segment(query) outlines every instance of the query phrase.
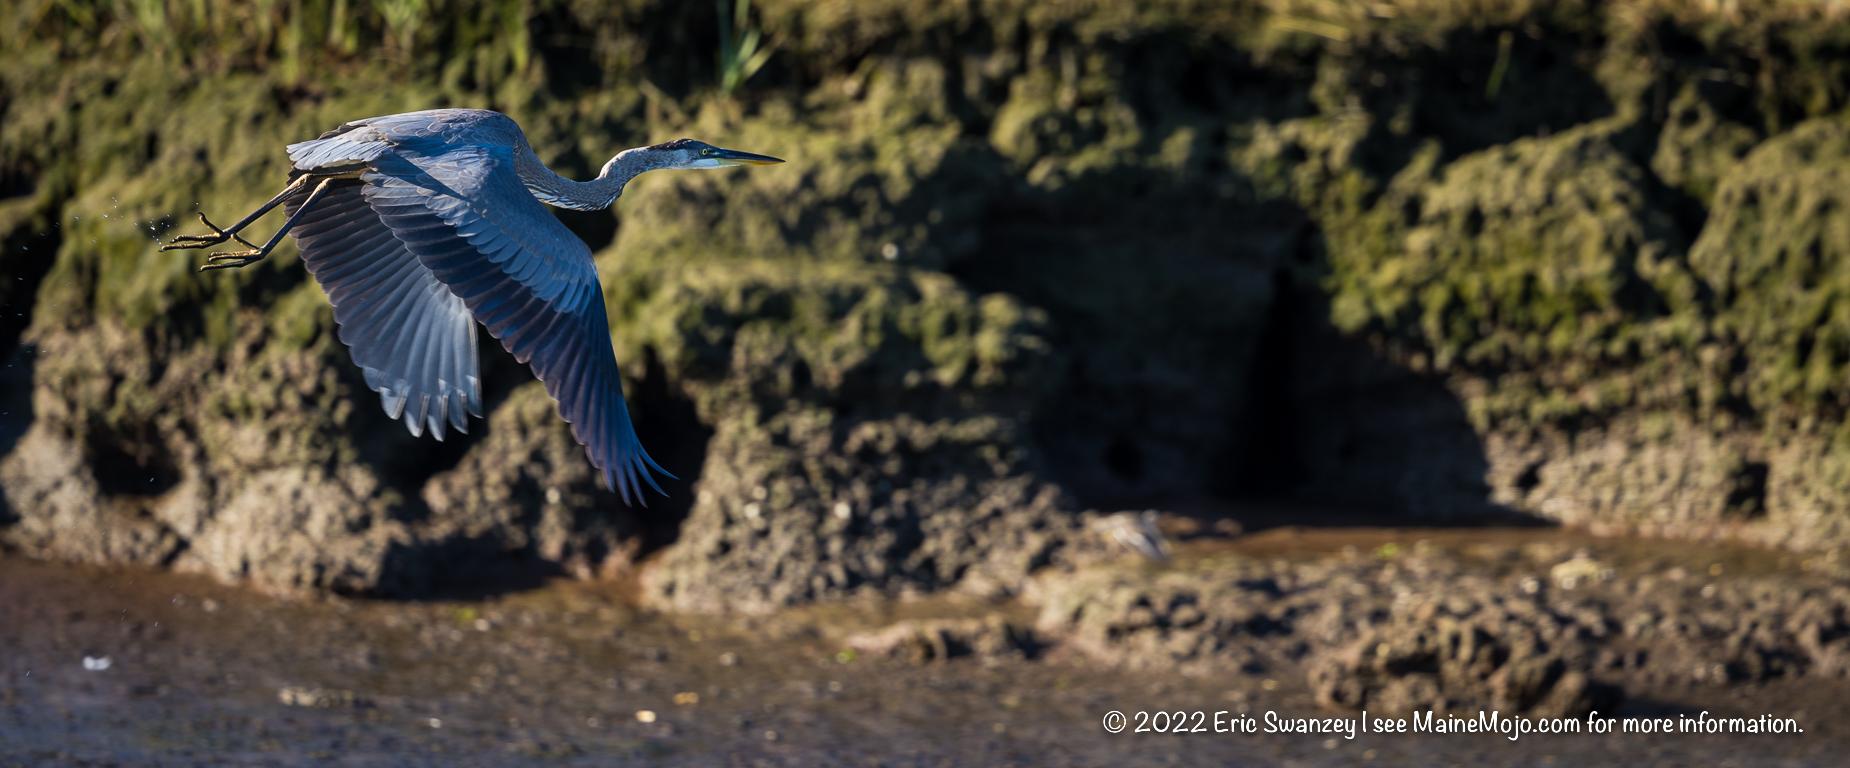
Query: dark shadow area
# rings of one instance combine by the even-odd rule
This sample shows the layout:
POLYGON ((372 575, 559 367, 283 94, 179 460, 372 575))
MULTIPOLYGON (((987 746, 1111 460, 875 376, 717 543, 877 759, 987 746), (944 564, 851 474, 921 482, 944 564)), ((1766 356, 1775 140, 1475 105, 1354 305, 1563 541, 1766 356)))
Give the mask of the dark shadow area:
POLYGON ((527 550, 510 551, 497 539, 452 538, 433 543, 409 544, 393 543, 383 558, 382 577, 375 595, 400 600, 441 602, 482 600, 505 594, 536 589, 555 579, 567 575, 559 563, 542 559, 527 550))
POLYGON ((1769 465, 1764 462, 1745 462, 1736 469, 1731 478, 1733 487, 1726 498, 1725 507, 1731 514, 1743 517, 1753 518, 1764 517, 1767 511, 1767 504, 1769 465))
MULTIPOLYGON (((1460 397, 1450 390, 1441 376, 1417 370, 1419 356, 1401 362, 1365 339, 1345 334, 1330 324, 1327 298, 1314 284, 1293 281, 1282 285, 1274 318, 1280 346, 1291 351, 1278 367, 1255 365, 1253 375, 1281 380, 1253 389, 1277 398, 1250 402, 1247 414, 1280 411, 1290 434, 1276 443, 1249 444, 1248 451, 1290 451, 1291 457, 1281 460, 1295 475, 1292 486, 1259 493, 1265 481, 1251 480, 1222 489, 1229 498, 1287 497, 1331 505, 1335 509, 1357 506, 1418 518, 1425 524, 1475 524, 1484 518, 1509 523, 1511 512, 1489 502, 1488 463, 1480 438, 1470 424, 1460 397)), ((1308 250, 1321 252, 1314 243, 1305 243, 1308 250)))
MULTIPOLYGON (((18 345, 6 349, 0 358, 0 384, 0 457, 9 454, 33 423, 32 400, 32 374, 34 367, 31 345, 18 345)), ((0 529, 16 523, 20 518, 10 506, 4 489, 0 487, 0 529)))
POLYGON ((52 266, 63 240, 60 228, 45 223, 49 216, 38 216, 0 241, 0 357, 8 356, 18 343, 22 334, 31 322, 33 308, 41 282, 52 266))
POLYGON ((1128 435, 1117 435, 1107 444, 1103 457, 1106 467, 1116 477, 1128 483, 1135 483, 1143 477, 1144 471, 1142 454, 1128 435))
MULTIPOLYGON (((1247 361, 1270 288, 1265 262, 1275 261, 1302 216, 1280 206, 1253 206, 1219 216, 1177 214, 1141 227, 1143 202, 1119 216, 1101 219, 1046 212, 1056 203, 1045 205, 997 205, 985 222, 980 250, 951 264, 949 271, 976 291, 1009 293, 1049 313, 1048 341, 1054 350, 1047 379, 1036 387, 1031 428, 1044 470, 1086 504, 1099 507, 1132 506, 1152 497, 1204 491, 1241 400, 1247 361)), ((1073 194, 1102 194, 1113 180, 1105 179, 1073 194)))
MULTIPOLYGON (((0 457, 10 452, 34 421, 32 394, 35 349, 20 343, 21 336, 30 325, 40 285, 52 266, 62 243, 62 230, 51 223, 56 208, 47 204, 37 215, 25 219, 17 228, 0 239, 0 366, 0 431, 0 457)), ((29 170, 0 165, 0 201, 35 192, 37 181, 29 170)), ((6 523, 4 505, 0 503, 0 524, 6 523)))
POLYGON ((694 403, 671 388, 667 372, 653 348, 644 348, 644 374, 627 395, 632 420, 639 440, 655 461, 676 477, 656 476, 667 496, 645 491, 646 508, 631 509, 643 541, 638 558, 673 544, 695 500, 695 489, 703 471, 708 444, 715 432, 700 421, 694 403))
POLYGON ((1247 387, 1250 405, 1235 414, 1229 425, 1229 435, 1244 435, 1246 439, 1228 442, 1216 462, 1227 469, 1209 481, 1209 493, 1222 498, 1270 499, 1288 496, 1308 481, 1308 471, 1302 461, 1302 447, 1299 443, 1302 414, 1287 405, 1293 397, 1291 386, 1295 377, 1286 373, 1296 371, 1296 340, 1298 324, 1305 320, 1290 278, 1282 270, 1273 274, 1273 299, 1254 352, 1247 387))
MULTIPOLYGON (((1103 511, 1157 509, 1193 519, 1199 531, 1254 530, 1279 526, 1464 526, 1545 524, 1540 519, 1490 503, 1489 462, 1459 398, 1440 377, 1334 328, 1322 286, 1322 236, 1304 213, 1284 205, 1200 202, 1143 225, 1142 208, 1189 197, 1173 189, 1125 200, 1120 216, 1087 220, 1058 211, 1061 201, 1046 198, 992 208, 977 251, 948 269, 976 291, 1010 293, 1050 313, 1055 370, 1034 409, 1031 427, 1044 473, 1072 493, 1081 506, 1103 511)), ((1118 179, 1081 179, 1061 191, 1070 196, 1106 195, 1118 179)))
MULTIPOLYGON (((567 228, 584 241, 592 253, 597 253, 610 245, 614 240, 618 227, 618 220, 613 210, 609 209, 598 211, 578 211, 553 207, 552 212, 567 228)), ((596 166, 601 167, 601 160, 596 166)))
POLYGON ((155 428, 145 424, 119 424, 112 427, 94 423, 84 437, 87 462, 91 468, 99 489, 104 495, 113 497, 130 496, 152 497, 162 495, 180 482, 181 474, 155 428))
POLYGON ((1254 59, 1251 52, 1217 41, 1213 45, 1179 35, 1147 38, 1132 44, 1105 45, 1124 61, 1125 70, 1139 73, 1139 87, 1125 95, 1142 123, 1155 125, 1177 120, 1223 121, 1227 116, 1273 122, 1311 116, 1318 110, 1310 95, 1317 78, 1316 57, 1288 50, 1275 51, 1262 62, 1254 59))
POLYGON ((35 349, 30 345, 15 345, 0 353, 0 380, 0 457, 9 453, 34 423, 32 396, 35 349))
MULTIPOLYGON (((568 6, 538 9, 526 20, 530 37, 545 43, 534 47, 533 54, 543 63, 548 76, 544 80, 546 90, 564 100, 586 92, 611 88, 613 76, 620 76, 628 86, 630 71, 606 69, 597 49, 609 47, 612 38, 621 38, 625 46, 634 46, 643 65, 642 75, 651 85, 678 100, 715 81, 717 41, 717 9, 708 3, 683 3, 657 7, 607 8, 596 14, 568 6), (607 26, 584 23, 599 16, 607 26)), ((761 86, 776 79, 783 72, 774 58, 754 80, 761 86)))
POLYGON ((1239 524, 1248 531, 1280 526, 1552 526, 1552 522, 1489 502, 1488 463, 1481 440, 1468 421, 1462 401, 1439 376, 1413 371, 1361 338, 1345 335, 1329 324, 1324 295, 1289 281, 1281 281, 1269 327, 1256 354, 1250 400, 1241 412, 1225 482, 1212 487, 1210 496, 1234 507, 1239 524))
POLYGON ((1441 46, 1416 46, 1408 57, 1372 59, 1353 71, 1360 81, 1352 84, 1366 109, 1376 115, 1400 115, 1405 124, 1375 131, 1363 148, 1362 164, 1386 179, 1402 167, 1421 141, 1442 137, 1443 162, 1526 137, 1540 136, 1613 115, 1617 110, 1608 92, 1585 65, 1583 49, 1572 35, 1544 34, 1539 38, 1522 29, 1458 29, 1450 32, 1441 46))

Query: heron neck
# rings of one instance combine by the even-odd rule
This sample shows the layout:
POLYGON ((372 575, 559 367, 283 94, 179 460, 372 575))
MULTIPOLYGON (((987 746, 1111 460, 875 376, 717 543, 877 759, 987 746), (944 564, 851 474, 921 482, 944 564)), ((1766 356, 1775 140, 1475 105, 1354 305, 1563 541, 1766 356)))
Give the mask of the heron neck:
POLYGON ((529 148, 523 147, 516 154, 516 171, 524 185, 539 201, 558 207, 576 210, 593 211, 610 207, 621 194, 624 186, 632 177, 648 168, 629 170, 620 163, 613 163, 596 179, 586 182, 579 182, 562 177, 548 169, 529 148))

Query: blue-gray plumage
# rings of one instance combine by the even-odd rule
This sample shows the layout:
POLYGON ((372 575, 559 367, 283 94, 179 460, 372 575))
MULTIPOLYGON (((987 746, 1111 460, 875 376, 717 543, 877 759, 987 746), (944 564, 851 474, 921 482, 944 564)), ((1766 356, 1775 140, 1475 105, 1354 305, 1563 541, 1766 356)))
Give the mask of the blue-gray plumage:
POLYGON ((482 416, 475 322, 479 322, 540 379, 609 485, 629 504, 644 482, 661 492, 649 470, 668 474, 648 456, 635 435, 621 389, 602 293, 590 250, 540 204, 593 211, 613 204, 629 180, 648 170, 774 164, 778 159, 718 148, 687 139, 619 152, 590 183, 567 180, 543 167, 514 120, 493 111, 457 109, 409 113, 355 121, 287 149, 294 166, 289 187, 242 221, 222 230, 201 216, 212 235, 180 237, 162 249, 200 248, 234 239, 250 250, 214 253, 202 270, 245 266, 265 257, 285 233, 294 233, 306 266, 327 292, 344 342, 392 419, 402 418, 414 436, 428 430, 441 441, 447 426, 466 433, 468 415, 482 416), (236 233, 281 203, 290 218, 261 248, 236 233))

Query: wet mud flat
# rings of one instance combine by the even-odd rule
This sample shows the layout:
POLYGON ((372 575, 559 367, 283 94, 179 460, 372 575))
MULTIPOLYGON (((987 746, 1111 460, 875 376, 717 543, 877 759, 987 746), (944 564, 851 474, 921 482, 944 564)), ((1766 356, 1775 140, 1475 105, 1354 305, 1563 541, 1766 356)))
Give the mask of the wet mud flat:
POLYGON ((1169 566, 1127 560, 1046 578, 1022 598, 1001 603, 954 597, 835 605, 762 616, 700 617, 640 609, 631 584, 567 582, 489 597, 427 602, 276 598, 178 573, 56 564, 0 555, 0 766, 285 765, 1095 766, 1118 765, 1836 765, 1850 745, 1850 687, 1837 663, 1846 580, 1834 563, 1764 550, 1582 536, 1550 530, 1281 529, 1239 538, 1184 542, 1169 566), (1570 708, 1603 690, 1623 696, 1612 717, 1790 716, 1803 734, 1536 735, 1226 734, 1107 733, 1105 713, 1188 712, 1354 719, 1358 704, 1396 718, 1433 697, 1463 715, 1483 707, 1570 708), (1480 647, 1509 647, 1480 682, 1406 627, 1470 623, 1468 604, 1494 605, 1520 619, 1525 600, 1541 608, 1527 620, 1548 652, 1537 657, 1480 621, 1480 647), (1550 688, 1524 695, 1517 670, 1528 657, 1550 688), (1563 692, 1575 673, 1591 681, 1574 699, 1563 692))

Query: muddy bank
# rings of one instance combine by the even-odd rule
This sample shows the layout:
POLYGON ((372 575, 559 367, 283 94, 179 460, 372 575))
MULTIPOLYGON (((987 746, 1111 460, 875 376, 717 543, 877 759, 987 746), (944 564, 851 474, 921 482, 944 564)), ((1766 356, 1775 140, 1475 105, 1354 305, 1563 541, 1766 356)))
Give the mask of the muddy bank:
MULTIPOLYGON (((1155 574, 1120 568, 1126 584, 1217 583, 1225 593, 1260 588, 1251 579, 1223 582, 1235 563, 1279 574, 1395 572, 1408 582, 1448 560, 1473 579, 1538 602, 1531 623, 1573 604, 1581 622, 1535 631, 1555 650, 1579 643, 1591 653, 1560 653, 1568 675, 1586 675, 1625 692, 1625 704, 1601 711, 1618 717, 1775 714, 1798 719, 1807 731, 1799 736, 1526 736, 1513 744, 1501 737, 1108 734, 1099 725, 1105 711, 1199 710, 1351 718, 1350 705, 1425 707, 1420 698, 1379 694, 1392 689, 1435 691, 1469 714, 1487 702, 1443 673, 1427 686, 1405 685, 1409 647, 1392 638, 1408 601, 1364 578, 1334 612, 1371 628, 1393 651, 1356 653, 1326 611, 1283 612, 1273 627, 1231 623, 1227 600, 1197 602, 1206 626, 1191 625, 1166 605, 1180 590, 1151 585, 1135 590, 1157 620, 1131 624, 1091 616, 1115 591, 1100 591, 1066 624, 1073 598, 1051 596, 1041 605, 962 598, 867 602, 728 619, 656 613, 637 605, 634 590, 566 582, 486 599, 405 603, 333 598, 282 602, 200 578, 141 568, 99 569, 0 557, 0 641, 8 650, 0 676, 0 761, 7 765, 297 765, 334 759, 362 765, 525 765, 539 758, 558 765, 882 765, 997 764, 1036 766, 1418 762, 1493 764, 1652 762, 1660 764, 1830 765, 1846 745, 1840 677, 1797 654, 1789 667, 1760 674, 1694 675, 1721 652, 1751 650, 1761 639, 1730 643, 1707 611, 1715 596, 1750 591, 1772 598, 1765 608, 1727 604, 1726 617, 1770 628, 1796 626, 1786 606, 1831 594, 1841 612, 1844 576, 1808 571, 1766 553, 1594 545, 1590 553, 1613 570, 1545 567, 1585 541, 1499 533, 1430 541, 1424 553, 1377 557, 1383 543, 1405 541, 1407 531, 1347 532, 1332 537, 1261 535, 1234 551, 1179 547, 1183 565, 1155 574), (1583 632, 1606 599, 1678 568, 1694 595, 1639 590, 1663 618, 1641 633, 1615 614, 1604 637, 1583 632), (1707 641, 1686 639, 1678 625, 1716 631, 1707 641), (1519 580, 1552 576, 1536 599, 1519 580), (1180 641, 1190 631, 1219 645, 1180 641), (1480 557, 1485 548, 1517 555, 1480 557)), ((1259 610, 1319 587, 1308 579, 1253 601, 1259 610)), ((1817 627, 1831 648, 1842 644, 1842 613, 1817 627)), ((1445 597, 1469 602, 1474 592, 1454 586, 1445 597)), ((1478 647, 1512 642, 1507 632, 1478 647)))
MULTIPOLYGON (((1128 670, 1169 670, 1205 675, 1301 668, 1319 703, 1333 708, 1448 711, 1490 708, 1542 717, 1584 717, 1588 711, 1612 711, 1628 686, 1647 689, 1681 685, 1717 687, 1779 679, 1802 680, 1824 690, 1850 676, 1850 585, 1835 558, 1801 559, 1769 552, 1723 553, 1693 548, 1665 551, 1664 544, 1537 532, 1526 535, 1429 530, 1403 533, 1363 551, 1352 544, 1338 557, 1261 559, 1246 553, 1204 557, 1177 569, 1093 568, 1045 581, 1036 627, 1096 660, 1128 670)), ((1305 538, 1328 545, 1330 535, 1287 529, 1263 535, 1243 547, 1259 548, 1305 538)))
POLYGON ((1510 512, 1602 530, 1680 537, 1739 537, 1818 554, 1850 543, 1842 461, 1850 323, 1835 284, 1849 251, 1838 193, 1850 152, 1835 64, 1850 47, 1835 10, 1782 3, 1545 2, 1488 9, 1416 0, 1334 7, 1256 1, 1224 7, 996 4, 919 8, 764 2, 753 20, 777 51, 740 92, 719 93, 711 8, 674 3, 541 7, 471 0, 414 19, 255 3, 127 17, 116 6, 8 4, 0 89, 0 346, 10 371, 0 422, 0 542, 40 558, 169 566, 284 592, 418 596, 488 564, 613 579, 668 546, 647 594, 675 610, 724 611, 954 590, 998 598, 1026 590, 1035 571, 1084 563, 1084 511, 1171 505, 1180 498, 1309 497, 1449 520, 1510 512), (386 418, 340 346, 325 298, 288 252, 235 274, 194 275, 186 257, 153 250, 199 211, 225 214, 267 197, 284 177, 282 146, 353 118, 437 106, 490 106, 518 118, 546 162, 582 179, 620 148, 687 135, 791 160, 763 174, 650 174, 610 212, 564 217, 595 250, 641 439, 683 480, 646 515, 623 509, 592 481, 528 374, 491 343, 482 350, 489 419, 450 443, 414 440, 386 418))

